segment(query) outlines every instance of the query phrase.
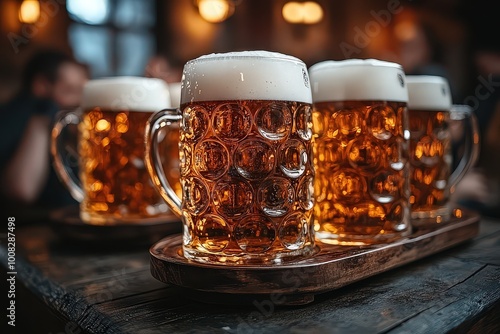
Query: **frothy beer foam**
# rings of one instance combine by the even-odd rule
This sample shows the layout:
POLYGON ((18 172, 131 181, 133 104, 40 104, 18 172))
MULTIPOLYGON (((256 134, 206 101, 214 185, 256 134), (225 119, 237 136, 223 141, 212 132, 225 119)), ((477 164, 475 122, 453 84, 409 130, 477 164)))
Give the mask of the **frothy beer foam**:
POLYGON ((304 63, 298 58, 278 53, 263 51, 243 51, 218 54, 212 54, 199 57, 186 63, 183 72, 181 95, 181 104, 197 101, 242 100, 279 100, 312 103, 312 100, 307 69, 304 63))
POLYGON ((324 61, 311 66, 309 70, 313 98, 313 102, 344 101, 350 100, 363 101, 380 100, 385 101, 404 102, 408 102, 408 93, 405 81, 405 75, 400 64, 372 59, 350 59, 341 61, 324 61))
POLYGON ((92 80, 87 83, 84 88, 83 95, 82 110, 88 110, 97 107, 111 111, 118 111, 125 110, 149 112, 155 112, 171 106, 169 91, 167 85, 163 80, 154 78, 132 77, 112 77, 107 78, 92 80))
POLYGON ((411 75, 406 77, 407 79, 409 99, 408 106, 409 110, 450 110, 452 106, 452 100, 448 82, 445 78, 437 76, 417 75, 411 75))

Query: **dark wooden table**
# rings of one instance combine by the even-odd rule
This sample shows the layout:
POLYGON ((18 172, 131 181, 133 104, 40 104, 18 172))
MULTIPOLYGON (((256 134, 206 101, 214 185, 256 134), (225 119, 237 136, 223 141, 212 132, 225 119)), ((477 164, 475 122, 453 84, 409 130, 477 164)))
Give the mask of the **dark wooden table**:
MULTIPOLYGON (((16 333, 272 333, 444 333, 449 332, 500 333, 500 221, 482 217, 480 225, 480 234, 475 239, 445 251, 328 293, 317 296, 312 305, 279 307, 266 300, 248 306, 229 306, 209 305, 187 299, 183 291, 155 280, 150 274, 148 245, 134 245, 122 243, 104 247, 89 243, 66 242, 46 224, 38 223, 23 227, 18 223, 16 230, 16 333)), ((6 235, 1 236, 0 258, 6 275, 6 235)), ((7 295, 7 285, 1 294, 7 295)))

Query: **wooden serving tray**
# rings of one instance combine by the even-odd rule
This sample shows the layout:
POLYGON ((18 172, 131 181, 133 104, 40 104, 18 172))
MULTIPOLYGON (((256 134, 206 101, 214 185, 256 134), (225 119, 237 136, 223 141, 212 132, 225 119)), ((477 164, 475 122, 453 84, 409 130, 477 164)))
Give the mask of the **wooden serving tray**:
POLYGON ((184 258, 182 254, 182 235, 171 235, 155 243, 150 249, 151 272, 153 277, 165 283, 172 284, 185 289, 186 294, 192 298, 209 303, 234 304, 243 304, 260 300, 270 300, 275 304, 293 305, 306 304, 314 300, 314 295, 336 289, 377 274, 414 261, 454 246, 476 236, 478 232, 480 216, 474 212, 463 210, 454 210, 460 213, 460 218, 455 216, 445 224, 438 224, 431 228, 417 230, 409 237, 394 243, 374 246, 360 246, 350 247, 325 244, 318 242, 319 251, 310 258, 278 265, 258 266, 236 266, 214 265, 195 262, 184 258))
POLYGON ((80 218, 78 206, 68 206, 51 212, 49 216, 51 226, 54 232, 60 236, 62 240, 73 242, 86 244, 90 242, 93 246, 100 245, 116 247, 116 243, 148 245, 161 239, 166 235, 182 232, 182 224, 179 218, 173 214, 164 216, 161 221, 130 223, 122 223, 110 225, 94 225, 83 222, 80 218))

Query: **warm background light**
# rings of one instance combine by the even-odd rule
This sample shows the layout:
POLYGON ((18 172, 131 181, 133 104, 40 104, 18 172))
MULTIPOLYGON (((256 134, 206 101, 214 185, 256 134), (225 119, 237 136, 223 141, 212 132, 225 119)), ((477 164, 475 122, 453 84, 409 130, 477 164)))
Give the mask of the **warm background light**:
POLYGON ((287 22, 297 24, 297 23, 308 24, 312 24, 320 22, 323 17, 323 11, 321 7, 318 3, 312 1, 302 2, 297 2, 293 1, 287 3, 283 6, 282 13, 283 17, 287 22))
POLYGON ((323 11, 321 7, 318 3, 309 1, 310 2, 307 2, 303 3, 303 7, 304 17, 303 19, 305 24, 312 24, 320 22, 323 17, 323 11))
POLYGON ((285 20, 290 23, 301 23, 303 19, 302 4, 297 2, 289 2, 284 5, 282 10, 282 14, 285 20))
POLYGON ((24 0, 21 5, 19 11, 19 19, 21 22, 30 24, 35 23, 38 19, 40 15, 40 4, 38 0, 24 0))
POLYGON ((400 22, 395 25, 394 30, 395 35, 399 40, 404 41, 408 41, 414 39, 417 35, 417 28, 414 22, 408 21, 402 21, 404 22, 400 22))
POLYGON ((232 13, 232 9, 231 5, 228 1, 224 0, 198 0, 198 7, 200 15, 208 22, 216 23, 221 22, 228 18, 232 13))

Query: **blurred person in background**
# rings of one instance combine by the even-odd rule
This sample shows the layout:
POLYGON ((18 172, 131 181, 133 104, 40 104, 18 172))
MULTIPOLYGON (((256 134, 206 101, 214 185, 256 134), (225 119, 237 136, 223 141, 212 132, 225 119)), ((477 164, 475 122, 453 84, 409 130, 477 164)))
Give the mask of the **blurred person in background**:
POLYGON ((161 79, 168 84, 171 101, 171 107, 178 108, 180 104, 181 79, 184 64, 172 57, 168 58, 162 55, 158 54, 150 58, 146 66, 144 75, 148 77, 161 79))
POLYGON ((182 76, 183 64, 177 61, 172 58, 168 58, 162 55, 158 54, 153 56, 149 59, 145 69, 145 77, 158 78, 164 80, 167 84, 172 83, 180 82, 182 76))
POLYGON ((480 134, 480 155, 476 168, 467 174, 459 184, 453 197, 456 202, 476 210, 487 216, 500 217, 500 40, 497 35, 500 27, 496 11, 491 8, 491 3, 485 0, 479 0, 472 2, 467 2, 462 14, 469 20, 470 27, 470 43, 471 47, 470 58, 473 71, 470 78, 470 87, 467 94, 460 100, 473 108, 479 122, 480 134))
POLYGON ((88 71, 86 67, 80 64, 64 53, 52 49, 35 54, 28 62, 24 70, 21 89, 16 96, 5 104, 0 106, 0 174, 1 195, 3 203, 12 203, 14 207, 29 205, 36 207, 51 208, 76 203, 58 180, 51 165, 50 152, 50 143, 51 127, 55 114, 60 110, 76 108, 80 103, 84 85, 88 78, 88 71))
POLYGON ((457 97, 455 86, 445 65, 443 45, 436 36, 436 28, 430 24, 425 22, 419 13, 413 9, 405 8, 395 19, 392 40, 396 42, 396 62, 402 65, 406 75, 431 75, 443 77, 448 80, 453 98, 457 97))
POLYGON ((475 87, 471 95, 463 100, 472 104, 479 123, 481 146, 479 159, 475 169, 468 173, 458 185, 454 197, 455 201, 489 216, 500 217, 500 47, 498 50, 481 48, 474 53, 474 59, 478 74, 475 87))

